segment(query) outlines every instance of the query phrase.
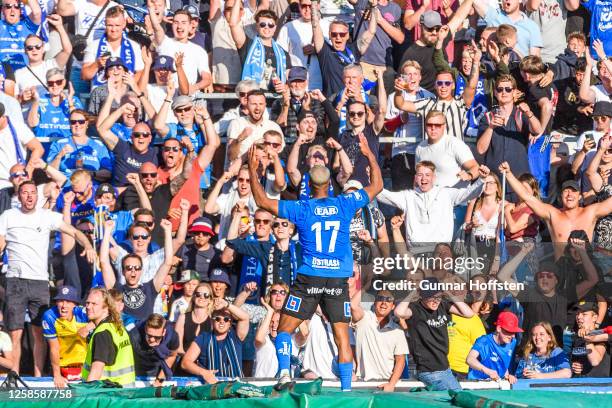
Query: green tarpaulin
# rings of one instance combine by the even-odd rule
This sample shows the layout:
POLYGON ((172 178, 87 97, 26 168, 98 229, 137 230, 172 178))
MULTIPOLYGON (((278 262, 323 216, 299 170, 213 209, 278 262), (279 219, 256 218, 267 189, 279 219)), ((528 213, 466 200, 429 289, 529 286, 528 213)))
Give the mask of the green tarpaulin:
POLYGON ((34 390, 0 391, 0 408, 169 408, 176 407, 187 408, 191 407, 230 408, 352 408, 441 407, 461 406, 465 408, 488 407, 510 408, 523 407, 554 407, 597 408, 612 407, 612 395, 544 391, 503 391, 495 390, 463 391, 451 397, 448 392, 433 392, 429 391, 386 393, 370 390, 357 390, 345 393, 335 389, 322 388, 320 380, 316 382, 297 384, 292 392, 277 393, 270 387, 259 387, 241 383, 231 382, 220 383, 214 386, 147 388, 136 389, 102 388, 99 383, 73 387, 73 395, 68 399, 66 394, 49 394, 49 390, 34 395, 34 390))

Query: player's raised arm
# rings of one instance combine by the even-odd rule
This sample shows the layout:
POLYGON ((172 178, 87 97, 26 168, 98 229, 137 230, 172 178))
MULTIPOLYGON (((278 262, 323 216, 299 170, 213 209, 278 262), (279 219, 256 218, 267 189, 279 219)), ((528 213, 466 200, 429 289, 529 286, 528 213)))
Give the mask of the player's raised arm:
POLYGON ((260 161, 257 155, 256 148, 253 144, 249 151, 249 170, 251 189, 253 196, 258 207, 267 210, 277 217, 278 213, 278 200, 271 199, 267 196, 263 187, 259 181, 259 177, 257 173, 257 170, 260 165, 260 161))
POLYGON ((370 148, 367 140, 363 134, 359 135, 360 148, 362 153, 368 160, 370 168, 370 184, 364 188, 370 199, 370 201, 374 200, 377 195, 382 191, 383 187, 383 180, 381 171, 377 161, 377 158, 370 148))

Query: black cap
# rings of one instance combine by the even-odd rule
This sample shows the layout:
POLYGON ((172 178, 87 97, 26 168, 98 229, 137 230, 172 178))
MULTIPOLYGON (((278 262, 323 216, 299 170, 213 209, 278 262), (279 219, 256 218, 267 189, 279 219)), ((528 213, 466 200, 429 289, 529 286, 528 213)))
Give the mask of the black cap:
POLYGON ((549 260, 544 260, 539 263, 538 273, 541 272, 553 272, 558 279, 560 274, 557 264, 553 261, 549 260))
POLYGON ((314 112, 310 110, 302 109, 301 110, 297 117, 297 123, 299 123, 304 119, 307 117, 312 117, 316 119, 316 116, 314 112))
POLYGON ((107 183, 101 183, 96 190, 95 195, 95 197, 99 197, 107 193, 111 193, 116 197, 117 195, 115 189, 111 184, 107 183))
POLYGON ((577 305, 576 309, 580 312, 592 311, 598 313, 598 307, 597 303, 593 302, 582 302, 577 305))
POLYGON ((578 182, 574 180, 567 180, 562 184, 561 191, 565 190, 565 189, 569 188, 573 189, 578 192, 580 191, 580 188, 578 182))
POLYGON ((607 101, 599 101, 594 104, 592 116, 603 116, 612 117, 612 103, 607 101))

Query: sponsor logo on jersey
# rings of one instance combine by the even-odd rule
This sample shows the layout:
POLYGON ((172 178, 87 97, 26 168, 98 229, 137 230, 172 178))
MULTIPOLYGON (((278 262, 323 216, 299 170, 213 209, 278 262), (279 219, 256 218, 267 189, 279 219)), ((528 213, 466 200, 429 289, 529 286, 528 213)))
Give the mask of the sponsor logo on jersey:
POLYGON ((338 214, 338 208, 335 206, 329 206, 327 207, 316 207, 314 211, 315 215, 320 216, 332 216, 338 214))
POLYGON ((285 309, 297 313, 299 310, 301 305, 302 299, 296 296, 292 295, 290 295, 285 306, 285 309))

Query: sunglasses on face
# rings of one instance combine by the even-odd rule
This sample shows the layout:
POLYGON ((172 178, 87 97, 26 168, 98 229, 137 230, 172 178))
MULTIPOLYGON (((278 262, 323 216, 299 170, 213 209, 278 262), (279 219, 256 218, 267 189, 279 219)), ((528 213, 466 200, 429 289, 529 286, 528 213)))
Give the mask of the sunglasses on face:
POLYGON ((239 178, 237 179, 239 183, 240 182, 249 183, 250 181, 250 179, 246 178, 239 178))
POLYGON ((267 28, 271 29, 275 28, 276 24, 275 23, 271 23, 261 22, 258 24, 261 29, 262 27, 262 29, 267 27, 267 28))
POLYGON ((274 290, 270 290, 270 295, 280 295, 284 296, 288 293, 283 289, 279 290, 280 289, 272 289, 274 290))
POLYGON ((77 191, 73 188, 72 190, 75 195, 85 195, 85 194, 89 188, 90 184, 88 183, 84 190, 80 191, 77 191))
POLYGON ((132 240, 136 241, 139 240, 146 240, 151 236, 148 234, 136 234, 132 236, 132 240))
POLYGON ((189 111, 193 108, 189 106, 190 107, 179 107, 175 109, 174 110, 175 113, 184 113, 189 111))
POLYGON ((441 87, 449 87, 454 83, 451 81, 445 80, 447 81, 442 80, 438 80, 437 82, 436 80, 436 86, 441 87))
POLYGON ((270 224, 271 220, 267 219, 255 219, 254 222, 257 225, 261 224, 268 225, 270 224))
POLYGON ((86 235, 90 235, 94 233, 96 231, 93 229, 85 229, 81 230, 78 230, 82 233, 86 235))
POLYGON ((211 235, 207 232, 203 231, 196 231, 198 232, 193 232, 192 235, 195 236, 209 236, 211 235))
POLYGON ((151 136, 151 133, 147 132, 132 132, 132 137, 138 139, 142 139, 147 138, 151 136))
POLYGON ((353 118, 357 117, 360 118, 364 116, 365 115, 365 111, 361 111, 355 112, 357 111, 350 111, 352 112, 348 112, 349 117, 353 118))
POLYGON ((429 27, 424 27, 425 31, 432 32, 439 32, 441 28, 441 26, 434 26, 436 27, 427 28, 429 27))
POLYGON ((12 9, 20 9, 20 5, 18 4, 4 4, 3 7, 4 8, 9 10, 12 9))
POLYGON ((140 177, 144 178, 142 179, 149 178, 157 178, 157 173, 155 172, 151 173, 140 173, 140 177))
POLYGON ((310 4, 300 4, 300 8, 306 9, 308 8, 312 8, 312 5, 310 4))
POLYGON ((279 148, 281 145, 281 143, 274 142, 270 142, 266 141, 264 143, 265 146, 271 146, 273 148, 279 148))
POLYGON ((211 298, 211 294, 206 292, 195 292, 194 295, 197 298, 209 299, 211 298))
POLYGON ((394 298, 390 296, 379 296, 381 295, 377 296, 376 295, 375 300, 377 302, 394 302, 394 298))
POLYGON ((599 122, 603 122, 609 119, 609 117, 605 116, 593 116, 593 120, 599 122))
POLYGON ((274 222, 272 225, 273 228, 278 228, 280 226, 284 227, 288 227, 289 223, 286 221, 283 221, 279 222, 274 222))
POLYGON ((13 179, 21 177, 25 177, 26 178, 28 177, 28 173, 24 171, 22 171, 20 172, 11 173, 10 175, 10 178, 13 179))
POLYGON ((125 265, 123 268, 124 270, 132 272, 133 271, 138 271, 142 270, 142 266, 138 265, 125 265))
POLYGON ((25 48, 26 51, 33 51, 34 49, 39 50, 43 48, 43 45, 41 44, 37 44, 39 45, 26 45, 25 48))
POLYGON ((148 340, 157 341, 161 341, 163 338, 163 336, 159 336, 148 334, 150 333, 145 333, 145 335, 148 340))
POLYGON ((69 121, 71 125, 84 125, 86 123, 86 119, 72 119, 69 121))
POLYGON ((428 128, 434 128, 438 129, 443 127, 446 125, 443 123, 427 123, 426 126, 428 128))
POLYGON ((496 87, 496 92, 501 93, 505 92, 506 93, 511 93, 513 92, 513 88, 511 87, 496 87))
POLYGON ((217 316, 212 319, 217 323, 224 322, 226 323, 231 322, 232 319, 228 317, 225 317, 217 316))
POLYGON ((176 146, 163 146, 162 148, 163 152, 178 152, 180 149, 180 147, 176 146))
POLYGON ((345 38, 348 34, 348 32, 334 32, 330 33, 331 38, 345 38))
POLYGON ((247 97, 248 93, 246 92, 239 92, 238 94, 240 98, 247 97))
POLYGON ((49 80, 47 81, 47 85, 50 87, 63 85, 63 79, 59 79, 59 80, 52 81, 54 80, 49 80))

